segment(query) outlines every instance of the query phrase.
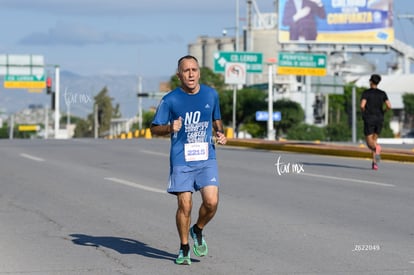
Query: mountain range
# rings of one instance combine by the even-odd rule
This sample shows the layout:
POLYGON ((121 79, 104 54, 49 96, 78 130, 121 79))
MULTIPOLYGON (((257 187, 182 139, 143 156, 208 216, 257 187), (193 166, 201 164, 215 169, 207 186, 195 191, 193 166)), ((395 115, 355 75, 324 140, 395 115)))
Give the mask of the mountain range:
MULTIPOLYGON (((68 71, 61 71, 60 76, 60 110, 63 115, 68 112, 72 115, 84 118, 93 111, 93 106, 94 98, 105 86, 108 90, 109 95, 113 100, 113 106, 119 103, 122 117, 126 118, 130 118, 137 115, 138 109, 138 82, 139 77, 136 75, 107 75, 85 76, 68 71)), ((45 88, 39 91, 30 91, 26 89, 13 89, 5 88, 1 84, 0 91, 0 113, 6 114, 10 114, 18 112, 30 106, 51 106, 51 96, 46 94, 45 88)), ((142 97, 142 105, 143 111, 157 105, 160 99, 159 92, 160 83, 169 81, 170 75, 163 77, 142 77, 142 93, 149 93, 150 97, 142 97)))

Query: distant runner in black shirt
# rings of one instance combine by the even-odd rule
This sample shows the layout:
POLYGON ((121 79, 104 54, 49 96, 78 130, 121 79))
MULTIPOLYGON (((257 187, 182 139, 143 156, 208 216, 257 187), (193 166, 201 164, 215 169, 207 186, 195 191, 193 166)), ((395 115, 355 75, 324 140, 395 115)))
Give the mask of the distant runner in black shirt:
POLYGON ((362 116, 364 123, 364 133, 366 140, 367 145, 372 152, 373 157, 372 166, 372 170, 378 170, 378 163, 380 159, 381 146, 377 142, 378 137, 380 134, 383 126, 384 118, 384 114, 386 111, 391 109, 391 104, 386 93, 383 91, 377 88, 378 85, 381 80, 381 76, 376 74, 372 74, 369 80, 370 84, 370 88, 364 91, 361 98, 360 107, 362 112, 362 116), (385 110, 384 107, 384 102, 385 104, 385 110))

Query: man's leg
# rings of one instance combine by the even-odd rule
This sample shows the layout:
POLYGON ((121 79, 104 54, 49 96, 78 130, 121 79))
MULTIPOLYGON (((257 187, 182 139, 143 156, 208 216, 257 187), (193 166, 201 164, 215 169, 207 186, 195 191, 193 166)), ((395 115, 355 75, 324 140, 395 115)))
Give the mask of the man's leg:
POLYGON ((191 264, 191 261, 189 259, 183 260, 182 257, 185 256, 189 256, 189 244, 188 239, 191 220, 192 200, 192 192, 183 192, 177 194, 177 198, 178 206, 176 214, 176 223, 181 245, 180 250, 181 256, 180 254, 175 263, 180 264, 191 264))
POLYGON ((366 142, 369 149, 375 153, 376 147, 376 142, 375 137, 374 135, 376 134, 371 134, 366 136, 366 142))
POLYGON ((372 152, 372 169, 376 170, 378 169, 377 162, 378 160, 379 162, 379 155, 377 155, 377 141, 378 135, 374 133, 373 134, 367 135, 366 138, 367 145, 372 152))
POLYGON ((204 256, 208 254, 208 248, 207 244, 202 235, 202 230, 207 224, 214 216, 217 210, 218 204, 218 186, 207 186, 200 189, 202 199, 202 203, 199 210, 199 215, 196 223, 190 230, 190 234, 194 241, 193 252, 198 256, 204 256))
POLYGON ((373 136, 374 141, 375 145, 375 149, 373 153, 374 158, 376 163, 378 163, 380 160, 381 147, 378 143, 378 139, 379 135, 376 133, 374 133, 373 136))
POLYGON ((182 244, 187 244, 188 242, 188 236, 191 219, 192 201, 192 193, 190 192, 183 192, 177 194, 178 208, 176 214, 176 223, 180 240, 182 244))
POLYGON ((206 224, 213 218, 217 210, 218 206, 219 197, 218 192, 218 186, 206 186, 200 190, 202 198, 202 203, 199 210, 199 215, 196 224, 200 229, 203 229, 206 224))

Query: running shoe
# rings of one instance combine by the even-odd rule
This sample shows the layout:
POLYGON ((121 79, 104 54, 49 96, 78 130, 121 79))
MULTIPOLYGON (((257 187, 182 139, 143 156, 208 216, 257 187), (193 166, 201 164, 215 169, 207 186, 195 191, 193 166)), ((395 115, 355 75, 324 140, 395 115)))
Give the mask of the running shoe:
POLYGON ((179 250, 179 252, 178 256, 175 261, 176 264, 181 265, 191 265, 190 250, 187 255, 188 256, 184 256, 183 250, 179 250))
POLYGON ((195 255, 200 257, 205 256, 208 254, 208 248, 207 244, 204 239, 202 235, 203 234, 196 234, 191 226, 190 233, 191 236, 194 241, 193 251, 195 255))
POLYGON ((381 158, 380 154, 381 152, 381 147, 378 143, 376 146, 375 155, 376 162, 379 162, 381 158))
POLYGON ((372 163, 372 169, 374 170, 378 170, 378 165, 376 163, 372 163))

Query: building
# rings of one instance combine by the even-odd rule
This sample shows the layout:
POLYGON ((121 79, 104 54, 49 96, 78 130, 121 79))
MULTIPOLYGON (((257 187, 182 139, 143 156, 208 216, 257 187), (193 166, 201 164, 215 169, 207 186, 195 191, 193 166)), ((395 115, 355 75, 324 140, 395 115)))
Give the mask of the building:
MULTIPOLYGON (((389 75, 385 77, 382 86, 389 94, 396 112, 400 114, 403 107, 401 95, 405 92, 414 93, 414 88, 410 89, 410 84, 414 78, 410 73, 410 65, 414 58, 414 48, 396 39, 392 45, 371 45, 363 44, 359 45, 349 44, 279 44, 278 39, 277 13, 261 13, 254 16, 248 30, 244 29, 243 36, 239 39, 225 35, 221 37, 213 37, 201 36, 197 38, 195 42, 188 45, 188 52, 199 59, 201 66, 214 70, 214 59, 218 51, 235 51, 262 52, 264 63, 271 58, 276 58, 279 52, 301 53, 324 53, 327 57, 327 77, 307 77, 292 75, 277 75, 273 76, 274 93, 273 100, 287 98, 300 103, 305 111, 305 122, 309 124, 325 125, 327 122, 324 118, 316 117, 314 108, 331 90, 335 93, 342 93, 344 89, 338 89, 338 83, 345 83, 359 79, 356 83, 364 87, 368 86, 366 80, 376 70, 376 66, 365 59, 363 54, 386 54, 394 51, 398 57, 397 63, 390 66, 389 75), (394 83, 393 87, 387 89, 388 83, 394 83), (401 82, 402 77, 407 85, 401 82)), ((247 83, 265 86, 268 80, 267 69, 260 74, 249 74, 247 83)), ((401 132, 401 122, 402 118, 398 115, 392 126, 396 134, 401 132)))

